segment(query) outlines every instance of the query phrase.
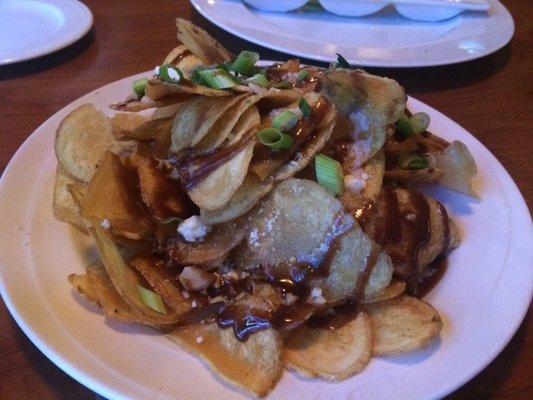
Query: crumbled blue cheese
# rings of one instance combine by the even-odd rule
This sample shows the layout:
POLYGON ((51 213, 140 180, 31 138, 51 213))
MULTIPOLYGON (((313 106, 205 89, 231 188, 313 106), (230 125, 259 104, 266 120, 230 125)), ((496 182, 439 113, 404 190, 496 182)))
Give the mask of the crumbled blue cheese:
POLYGON ((168 75, 171 79, 175 81, 179 81, 181 78, 179 74, 176 70, 172 68, 168 68, 167 71, 168 75))
POLYGON ((196 339, 196 343, 200 344, 201 343, 203 342, 204 338, 202 336, 198 336, 196 339))
POLYGON ((203 224, 198 216, 194 215, 180 223, 180 224, 177 230, 183 236, 186 241, 191 242, 201 241, 210 231, 211 227, 203 224))
POLYGON ((326 299, 322 296, 322 289, 318 287, 314 287, 311 292, 307 300, 307 304, 308 303, 316 305, 322 305, 326 303, 326 299))
POLYGON ((344 178, 344 184, 346 188, 352 192, 357 193, 361 192, 362 188, 363 190, 366 184, 366 180, 358 178, 352 175, 345 175, 344 178))
POLYGON ((153 71, 154 75, 159 75, 160 71, 160 66, 156 66, 153 71))
POLYGON ((106 230, 110 228, 111 226, 110 221, 107 219, 103 219, 105 220, 102 220, 100 224, 102 228, 106 229, 106 230))

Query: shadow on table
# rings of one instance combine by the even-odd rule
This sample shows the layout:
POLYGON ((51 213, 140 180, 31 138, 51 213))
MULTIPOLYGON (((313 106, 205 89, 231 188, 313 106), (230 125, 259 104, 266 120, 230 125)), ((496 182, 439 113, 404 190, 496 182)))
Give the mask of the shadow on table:
POLYGON ((78 56, 89 48, 94 41, 95 31, 94 25, 83 37, 74 43, 64 48, 47 55, 32 59, 3 66, 0 66, 0 81, 21 77, 42 71, 69 61, 78 56))

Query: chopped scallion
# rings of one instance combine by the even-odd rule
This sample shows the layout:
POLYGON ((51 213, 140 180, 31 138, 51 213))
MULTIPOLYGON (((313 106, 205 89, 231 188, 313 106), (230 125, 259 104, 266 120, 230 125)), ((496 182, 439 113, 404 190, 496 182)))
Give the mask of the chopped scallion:
POLYGON ((181 218, 177 217, 169 217, 162 220, 161 221, 162 224, 168 224, 177 222, 181 222, 182 220, 181 218))
POLYGON ((416 134, 416 132, 413 128, 409 119, 405 114, 402 114, 398 119, 395 124, 397 129, 401 134, 403 138, 407 138, 412 136, 416 134))
POLYGON ((308 80, 310 78, 310 74, 309 71, 305 70, 301 70, 298 75, 297 77, 297 81, 300 82, 308 80))
POLYGON ((273 149, 285 149, 289 148, 292 144, 293 140, 291 136, 283 133, 279 129, 273 128, 265 128, 258 133, 259 142, 273 149))
POLYGON ((136 80, 133 83, 133 90, 134 92, 139 98, 144 96, 146 84, 148 83, 148 78, 144 77, 136 80))
POLYGON ((341 54, 337 53, 336 52, 337 57, 337 61, 336 68, 351 69, 351 65, 350 64, 341 54))
POLYGON ((414 153, 410 153, 406 154, 402 154, 399 158, 398 163, 401 169, 412 170, 418 170, 428 168, 429 164, 429 160, 427 156, 414 153))
POLYGON ((264 74, 259 73, 246 80, 247 83, 253 83, 265 88, 268 88, 270 85, 270 83, 264 74))
POLYGON ((417 133, 421 133, 426 131, 429 126, 430 122, 430 118, 428 114, 423 112, 419 112, 411 116, 409 119, 411 126, 416 132, 417 133))
POLYGON ((298 116, 294 113, 287 110, 282 112, 278 115, 272 120, 272 127, 277 129, 283 132, 287 132, 291 130, 291 129, 295 127, 299 120, 298 116))
POLYGON ((162 314, 166 314, 166 309, 162 299, 160 295, 151 290, 144 287, 140 285, 137 285, 137 289, 140 297, 145 304, 150 308, 162 314))
POLYGON ((230 70, 234 71, 242 75, 248 75, 252 74, 255 70, 255 64, 259 59, 259 54, 254 52, 248 51, 242 51, 230 66, 230 70))
POLYGON ((339 162, 329 157, 319 153, 315 158, 315 168, 317 180, 319 184, 334 195, 338 195, 342 193, 344 184, 343 173, 342 168, 339 162))
POLYGON ((300 109, 304 118, 308 118, 312 113, 312 110, 308 102, 302 97, 298 102, 298 106, 300 109))
POLYGON ((182 78, 183 80, 183 75, 182 71, 178 68, 171 64, 168 64, 161 66, 159 70, 159 75, 162 80, 168 82, 172 83, 179 82, 182 78))
POLYGON ((285 80, 280 82, 279 82, 273 85, 274 88, 283 89, 288 89, 292 87, 292 83, 286 80, 285 80))
POLYGON ((237 85, 237 83, 231 75, 227 72, 221 69, 213 69, 209 70, 203 70, 198 72, 201 78, 206 82, 207 86, 217 89, 222 89, 231 88, 237 85))

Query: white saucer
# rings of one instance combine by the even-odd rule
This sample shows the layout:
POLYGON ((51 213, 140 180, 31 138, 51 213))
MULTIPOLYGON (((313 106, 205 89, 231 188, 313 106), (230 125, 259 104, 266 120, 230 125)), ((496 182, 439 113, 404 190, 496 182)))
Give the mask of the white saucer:
POLYGON ((492 7, 487 11, 465 12, 453 18, 439 22, 418 22, 403 17, 391 7, 387 7, 378 13, 364 17, 341 17, 322 10, 303 10, 284 13, 262 12, 246 6, 241 0, 190 0, 195 8, 211 22, 240 37, 260 45, 296 56, 327 62, 336 60, 336 53, 340 53, 353 65, 381 67, 418 67, 444 65, 467 61, 493 53, 509 42, 514 32, 514 23, 510 14, 498 0, 488 0, 492 7))
POLYGON ((65 47, 79 39, 92 27, 93 19, 91 11, 81 2, 74 0, 32 0, 28 1, 14 0, 0 0, 0 15, 2 19, 0 26, 0 66, 30 59, 45 55, 65 47))

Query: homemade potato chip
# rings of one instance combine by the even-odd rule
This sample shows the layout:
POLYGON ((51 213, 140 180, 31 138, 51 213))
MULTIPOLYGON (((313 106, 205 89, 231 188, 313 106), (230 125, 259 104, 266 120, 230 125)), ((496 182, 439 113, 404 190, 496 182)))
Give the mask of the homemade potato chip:
POLYGON ((202 64, 201 60, 193 54, 191 52, 185 45, 179 45, 172 50, 165 58, 161 64, 162 65, 170 64, 174 65, 179 68, 185 73, 189 73, 197 66, 202 64))
POLYGON ((310 378, 320 377, 332 381, 339 381, 348 378, 361 371, 369 363, 372 347, 372 331, 369 317, 363 312, 359 311, 350 321, 339 327, 333 329, 323 328, 314 328, 304 324, 291 333, 284 343, 283 358, 287 368, 294 371, 303 376, 310 378))
POLYGON ((123 140, 127 135, 127 134, 147 121, 147 118, 139 114, 125 113, 116 113, 110 120, 112 126, 113 134, 116 140, 123 140))
POLYGON ((273 389, 275 385, 280 378, 283 370, 282 355, 282 343, 279 333, 272 329, 262 330, 250 336, 246 342, 242 342, 236 339, 231 329, 221 329, 215 323, 185 326, 169 333, 168 337, 193 354, 198 356, 209 365, 212 370, 229 382, 248 391, 254 396, 264 396, 273 389))
POLYGON ((92 104, 84 104, 73 111, 66 117, 62 121, 57 131, 54 144, 56 156, 64 171, 73 177, 83 182, 89 182, 94 174, 101 158, 105 151, 115 143, 112 132, 112 126, 107 117, 101 112, 96 110, 92 104))
POLYGON ((231 53, 227 50, 204 30, 193 24, 189 21, 179 18, 176 19, 176 24, 178 31, 177 37, 192 53, 207 65, 221 63, 228 61, 232 58, 231 53))
POLYGON ((374 336, 372 354, 380 356, 391 356, 422 348, 433 340, 439 333, 442 327, 442 322, 438 313, 432 306, 425 302, 410 296, 403 295, 386 301, 365 305, 363 308, 370 318, 374 336))
POLYGON ((77 200, 74 193, 78 193, 87 189, 82 182, 76 180, 69 175, 58 164, 56 171, 53 199, 53 212, 56 219, 66 222, 87 234, 87 229, 84 221, 81 215, 81 211, 80 204, 77 200))
POLYGON ((363 303, 374 303, 384 301, 396 297, 400 295, 405 291, 406 287, 406 282, 399 280, 392 280, 389 285, 378 292, 371 296, 366 296, 360 301, 363 303))

